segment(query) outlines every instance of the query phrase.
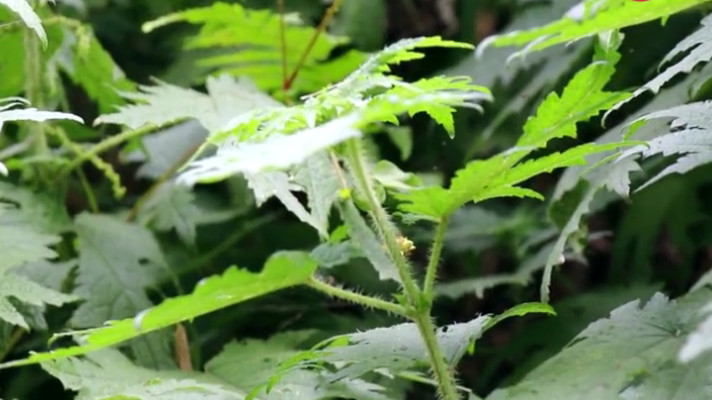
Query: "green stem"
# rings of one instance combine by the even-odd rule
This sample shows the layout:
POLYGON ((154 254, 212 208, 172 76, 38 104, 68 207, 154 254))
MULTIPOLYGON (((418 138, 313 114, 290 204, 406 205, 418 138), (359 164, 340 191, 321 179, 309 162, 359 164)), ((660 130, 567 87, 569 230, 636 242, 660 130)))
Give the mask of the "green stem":
POLYGON ((147 126, 135 130, 125 131, 117 135, 111 136, 104 140, 98 143, 87 151, 80 154, 65 167, 65 171, 69 172, 80 165, 85 161, 89 160, 97 155, 133 138, 142 136, 154 130, 155 126, 147 126))
POLYGON ((302 67, 303 67, 309 54, 315 45, 320 34, 325 31, 331 21, 343 2, 343 0, 334 0, 330 7, 327 10, 320 23, 314 32, 304 51, 302 52, 293 72, 283 83, 283 90, 287 90, 290 89, 302 67))
POLYGON ((437 342, 434 325, 431 319, 430 312, 431 303, 425 299, 412 276, 412 268, 399 247, 395 228, 390 221, 386 212, 378 200, 374 187, 368 174, 359 139, 351 139, 345 143, 345 153, 350 165, 358 189, 366 199, 374 222, 385 243, 387 251, 394 262, 401 278, 406 299, 410 306, 415 310, 411 317, 416 324, 423 339, 434 374, 439 386, 440 394, 444 400, 460 400, 454 378, 450 372, 449 367, 437 342))
POLYGON ((407 310, 402 306, 398 304, 358 293, 331 285, 316 278, 312 277, 307 283, 309 287, 333 297, 339 298, 350 302, 362 305, 366 307, 383 310, 391 313, 405 317, 408 317, 407 310))
POLYGON ((418 314, 414 320, 424 341, 430 360, 432 369, 439 386, 439 390, 442 398, 446 400, 460 400, 455 380, 450 370, 447 362, 437 340, 435 332, 435 326, 431 318, 429 310, 418 314))
POLYGON ((449 217, 443 217, 439 222, 436 231, 428 264, 427 266, 423 292, 426 299, 432 302, 433 293, 433 289, 437 274, 438 265, 441 257, 445 234, 449 220, 449 217))
POLYGON ((395 232, 395 228, 390 221, 388 216, 378 200, 375 190, 367 171, 366 163, 362 154, 361 144, 358 139, 352 139, 346 142, 346 155, 353 173, 358 189, 364 196, 369 206, 370 213, 381 236, 385 243, 388 252, 396 267, 405 290, 405 294, 410 304, 415 306, 418 302, 420 292, 412 275, 412 269, 401 251, 397 241, 397 236, 395 232))
MULTIPOLYGON (((26 99, 30 102, 31 106, 40 109, 44 108, 44 101, 42 87, 42 79, 43 81, 42 68, 41 49, 39 40, 35 32, 28 28, 25 28, 23 34, 23 43, 25 51, 24 65, 25 71, 25 85, 24 90, 26 99)), ((42 155, 48 152, 48 145, 42 125, 36 123, 29 126, 30 135, 36 155, 42 155)))

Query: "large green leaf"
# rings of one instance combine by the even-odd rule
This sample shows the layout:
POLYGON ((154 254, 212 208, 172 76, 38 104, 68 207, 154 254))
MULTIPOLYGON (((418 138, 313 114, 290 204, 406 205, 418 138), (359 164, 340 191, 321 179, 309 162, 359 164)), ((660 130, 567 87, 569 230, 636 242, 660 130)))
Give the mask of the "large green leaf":
POLYGON ((686 334, 695 329, 700 319, 697 311, 712 298, 712 290, 704 289, 695 292, 676 301, 670 301, 663 295, 658 293, 644 305, 637 300, 619 307, 611 313, 609 318, 594 322, 583 331, 562 351, 542 364, 514 386, 495 391, 488 400, 525 400, 578 399, 582 400, 619 399, 672 400, 703 399, 708 398, 712 372, 712 357, 702 357, 686 365, 677 363, 677 353, 684 341, 686 334))
POLYGON ((235 304, 288 287, 304 283, 310 278, 316 269, 316 264, 303 253, 289 252, 282 252, 274 255, 268 260, 262 272, 257 274, 242 269, 230 268, 224 274, 204 279, 196 287, 193 293, 169 299, 157 306, 144 310, 133 318, 111 322, 105 327, 72 333, 81 345, 47 352, 33 354, 26 359, 0 364, 0 368, 30 364, 78 355, 117 344, 147 333, 155 331, 235 304))
POLYGON ((156 283, 165 271, 166 263, 157 242, 152 233, 139 225, 129 224, 114 217, 104 215, 82 214, 75 219, 75 230, 78 236, 79 265, 75 293, 86 301, 75 312, 71 322, 80 328, 98 326, 109 320, 128 317, 152 305, 145 292, 146 288, 156 283))
MULTIPOLYGON (((248 10, 240 4, 231 4, 216 2, 210 6, 191 9, 167 15, 144 25, 144 31, 150 31, 168 24, 179 22, 186 22, 202 26, 200 31, 185 43, 188 48, 211 48, 232 49, 221 54, 203 59, 202 63, 236 75, 249 76, 261 89, 274 90, 282 88, 284 83, 282 60, 286 63, 288 75, 295 71, 303 54, 315 32, 315 28, 299 24, 291 18, 287 18, 285 35, 287 40, 283 47, 281 35, 281 16, 269 10, 248 10)), ((347 38, 341 38, 322 33, 316 38, 310 51, 305 57, 298 76, 291 85, 294 90, 305 92, 312 92, 341 79, 359 65, 365 57, 359 52, 351 51, 348 56, 340 59, 350 61, 345 65, 341 64, 338 59, 334 62, 324 62, 336 46, 348 42, 347 38)))
POLYGON ((520 162, 535 150, 546 146, 550 140, 565 137, 577 137, 576 124, 588 120, 630 95, 626 93, 605 91, 604 87, 615 71, 615 65, 620 57, 616 50, 622 38, 617 34, 603 35, 597 46, 593 63, 576 74, 563 90, 561 97, 553 92, 542 102, 535 116, 529 118, 524 127, 524 131, 515 148, 485 160, 475 160, 456 172, 449 189, 432 186, 396 196, 404 203, 399 206, 401 210, 435 220, 452 214, 460 207, 470 201, 478 202, 497 197, 524 197, 543 198, 539 193, 516 185, 534 176, 559 168, 585 164, 585 157, 596 153, 609 151, 625 144, 621 143, 596 144, 588 143, 557 153, 524 162, 520 162))
POLYGON ((77 392, 77 400, 119 399, 146 400, 198 399, 215 400, 243 400, 245 395, 239 390, 226 384, 215 378, 205 374, 177 371, 157 371, 144 368, 135 365, 117 350, 107 349, 89 355, 83 359, 74 358, 42 362, 42 368, 60 380, 66 389, 77 392))

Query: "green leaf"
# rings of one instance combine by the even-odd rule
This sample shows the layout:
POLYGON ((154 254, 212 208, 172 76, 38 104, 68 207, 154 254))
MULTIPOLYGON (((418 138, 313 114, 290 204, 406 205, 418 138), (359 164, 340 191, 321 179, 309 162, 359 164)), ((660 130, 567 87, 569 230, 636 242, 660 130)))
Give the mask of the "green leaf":
POLYGON ((530 117, 524 126, 524 133, 517 142, 517 146, 524 147, 532 146, 537 147, 544 147, 549 140, 565 137, 576 137, 576 126, 578 122, 586 121, 619 102, 630 97, 630 93, 622 92, 608 92, 603 89, 615 72, 615 66, 621 56, 616 52, 622 38, 618 35, 609 35, 609 39, 613 42, 597 46, 593 63, 578 72, 568 83, 560 96, 552 91, 539 106, 535 116, 530 117))
POLYGON ((121 105, 126 101, 121 97, 120 92, 135 91, 135 84, 128 80, 124 73, 114 61, 109 53, 104 49, 88 26, 81 25, 76 31, 65 30, 62 46, 53 58, 74 83, 82 87, 90 98, 97 102, 100 113, 106 113, 114 110, 116 106, 121 105))
POLYGON ((680 156, 673 164, 668 166, 644 184, 638 190, 645 188, 667 176, 674 174, 682 174, 701 166, 712 162, 712 124, 708 117, 709 113, 712 108, 712 101, 707 101, 682 105, 646 114, 633 122, 646 121, 662 118, 673 118, 670 127, 670 133, 659 136, 648 141, 643 145, 625 151, 620 158, 624 159, 639 154, 646 158, 656 155, 670 156, 675 155, 680 156))
POLYGON ((557 315, 555 311, 549 304, 536 302, 532 302, 530 303, 521 303, 492 318, 488 323, 488 328, 492 327, 498 324, 502 321, 509 318, 514 317, 522 316, 533 313, 553 315, 557 315))
POLYGON ((318 230, 323 233, 323 238, 328 238, 328 220, 333 204, 338 198, 340 184, 335 169, 330 160, 327 152, 315 153, 296 168, 294 181, 303 187, 307 195, 309 208, 315 220, 318 224, 318 230))
POLYGON ((678 43, 664 58, 661 63, 661 66, 669 64, 674 60, 683 55, 685 56, 673 63, 651 80, 635 91, 630 99, 621 102, 613 109, 617 109, 631 99, 637 97, 645 92, 650 91, 657 94, 664 85, 679 74, 684 73, 689 73, 699 64, 712 60, 712 15, 709 15, 701 21, 702 27, 678 43))
POLYGON ((29 121, 42 122, 52 120, 73 120, 80 123, 84 122, 81 118, 75 115, 63 112, 47 111, 42 111, 34 108, 16 109, 12 109, 18 106, 27 105, 26 101, 22 99, 0 99, 0 131, 5 122, 16 121, 29 121))
POLYGON ((26 304, 30 304, 36 306, 43 306, 47 304, 57 306, 78 300, 78 298, 74 296, 64 294, 40 285, 22 276, 12 273, 5 273, 1 275, 0 284, 0 319, 29 330, 29 327, 25 319, 22 315, 9 300, 11 298, 18 300, 26 304))
POLYGON ((478 160, 468 163, 464 168, 457 171, 449 189, 434 187, 419 189, 397 196, 403 203, 399 207, 402 211, 437 219, 450 215, 463 205, 471 201, 478 202, 499 197, 532 197, 542 199, 541 195, 531 190, 514 186, 537 175, 568 166, 586 164, 585 156, 608 151, 629 144, 624 142, 601 144, 589 143, 577 146, 565 151, 522 162, 521 161, 535 150, 544 147, 553 139, 565 137, 577 137, 576 124, 589 119, 630 95, 626 93, 606 92, 603 89, 615 70, 615 64, 620 56, 616 50, 620 43, 621 37, 615 33, 602 37, 596 49, 593 63, 576 74, 563 90, 561 96, 552 93, 542 102, 535 116, 531 117, 524 126, 524 131, 515 148, 486 160, 478 160))
POLYGON ((648 1, 644 2, 625 0, 585 0, 572 8, 561 19, 540 27, 522 31, 512 32, 508 34, 491 38, 487 41, 499 46, 515 45, 520 46, 528 44, 525 51, 540 50, 554 45, 578 40, 593 35, 662 18, 666 18, 673 14, 704 3, 709 0, 648 1))
POLYGON ((138 225, 129 224, 113 217, 105 215, 81 214, 75 219, 75 228, 78 238, 79 263, 75 294, 86 300, 75 312, 71 322, 80 328, 98 326, 109 320, 128 317, 152 305, 145 292, 147 287, 156 283, 167 266, 157 242, 150 231, 138 225))
POLYGON ((182 185, 168 184, 162 184, 143 206, 139 214, 139 219, 144 222, 152 222, 156 230, 163 231, 175 231, 180 239, 185 243, 191 245, 195 244, 197 221, 201 218, 202 213, 195 203, 195 197, 193 192, 187 187, 182 185))
POLYGON ((204 94, 191 89, 187 89, 165 83, 159 81, 155 86, 139 86, 140 92, 134 93, 121 93, 126 98, 137 104, 123 106, 115 113, 100 116, 94 123, 108 123, 124 125, 131 129, 137 129, 149 126, 160 127, 179 121, 195 118, 210 132, 215 132, 221 129, 232 119, 241 113, 260 108, 280 107, 279 103, 257 89, 249 80, 243 79, 237 80, 227 75, 221 75, 214 77, 209 77, 206 84, 208 94, 204 94))
MULTIPOLYGON (((167 15, 143 25, 144 31, 149 32, 166 25, 181 22, 186 22, 201 26, 200 31, 187 40, 186 47, 192 49, 234 49, 220 55, 204 58, 200 63, 237 76, 248 76, 261 88, 269 91, 281 89, 283 85, 281 31, 280 24, 281 16, 269 10, 249 10, 239 4, 231 4, 217 2, 208 7, 190 9, 167 15)), ((323 33, 317 36, 312 49, 307 55, 295 80, 290 87, 298 92, 312 92, 341 79, 360 64, 365 57, 361 52, 351 51, 348 58, 344 58, 348 63, 334 68, 333 62, 322 63, 336 46, 347 43, 349 39, 332 36, 323 33)), ((315 33, 315 28, 297 23, 294 19, 287 17, 285 34, 289 39, 284 47, 289 75, 296 69, 301 56, 315 33)))
POLYGON ((318 217, 307 211, 293 192, 301 190, 302 188, 292 183, 289 177, 286 173, 277 171, 278 172, 266 172, 258 174, 248 174, 245 176, 248 182, 248 186, 253 190, 257 206, 261 206, 266 201, 272 197, 276 197, 281 203, 301 221, 308 224, 317 230, 322 237, 328 236, 327 227, 324 220, 319 220, 318 217))
POLYGON ((250 340, 228 343, 221 352, 205 365, 206 372, 244 391, 253 391, 252 395, 259 394, 258 399, 271 400, 287 399, 292 400, 314 400, 340 398, 346 398, 360 400, 389 400, 386 396, 382 395, 383 387, 357 379, 346 379, 338 381, 331 381, 326 373, 311 371, 296 371, 280 376, 279 382, 266 390, 260 391, 261 387, 267 385, 273 377, 280 374, 279 365, 299 353, 298 346, 316 332, 310 331, 291 331, 273 336, 266 340, 250 340))
POLYGON ((297 346, 313 335, 314 331, 292 331, 275 335, 264 341, 252 339, 239 342, 234 341, 227 344, 219 354, 206 363, 205 371, 239 388, 248 392, 257 386, 267 383, 271 377, 277 373, 279 364, 285 361, 299 352, 297 346), (256 368, 259 364, 260 368, 256 368))
MULTIPOLYGON (((390 374, 407 371, 413 368, 429 365, 426 349, 417 327, 411 322, 383 328, 379 328, 332 338, 320 344, 320 348, 300 353, 291 361, 284 363, 285 370, 307 369, 327 363, 339 365, 339 369, 331 375, 331 379, 356 378, 365 374, 382 369, 387 369, 390 374), (394 345, 394 338, 397 338, 398 345, 394 345)), ((454 324, 442 327, 437 330, 437 339, 448 363, 454 365, 465 353, 469 345, 481 336, 490 320, 490 316, 482 316, 469 322, 454 324)))
POLYGON ((262 272, 257 274, 242 269, 230 268, 222 275, 206 278, 197 285, 193 293, 169 299, 157 306, 144 310, 134 318, 111 322, 108 326, 71 333, 81 345, 47 352, 32 354, 26 359, 0 364, 0 369, 15 366, 26 365, 84 354, 120 343, 144 334, 158 330, 235 304, 285 288, 305 283, 312 275, 316 269, 316 264, 303 253, 289 252, 282 252, 274 255, 268 260, 262 272))
POLYGON ((212 182, 224 179, 234 174, 240 173, 255 174, 270 169, 282 169, 300 164, 313 155, 349 139, 360 137, 362 132, 355 128, 357 115, 350 115, 335 119, 314 128, 310 128, 288 135, 279 134, 273 135, 262 141, 242 143, 238 145, 226 145, 219 149, 216 155, 195 161, 188 168, 180 177, 181 181, 190 184, 201 182, 212 182))
POLYGON ((178 371, 157 371, 144 368, 135 365, 117 350, 107 349, 89 355, 83 359, 73 358, 43 362, 41 367, 60 380, 66 389, 78 392, 77 400, 108 399, 154 400, 188 399, 225 400, 243 400, 245 394, 208 375, 178 371))
POLYGON ((643 399, 660 400, 705 398, 712 366, 712 358, 704 357, 685 365, 676 362, 677 353, 685 340, 686 334, 695 329, 699 320, 698 309, 712 298, 712 292, 708 289, 693 292, 676 301, 670 301, 660 293, 653 296, 643 307, 638 299, 619 307, 611 313, 609 318, 594 322, 583 331, 561 352, 543 363, 514 386, 496 391, 486 399, 493 400, 541 400, 577 398, 582 400, 615 399, 643 399))
POLYGON ((0 5, 3 5, 8 8, 19 16, 27 26, 35 32, 45 46, 47 43, 47 36, 42 25, 42 23, 39 17, 34 11, 27 0, 0 0, 0 5))
POLYGON ((401 281, 396 266, 386 252, 384 244, 368 225, 356 207, 350 200, 341 205, 341 214, 343 219, 346 224, 351 239, 363 253, 378 274, 381 280, 393 280, 400 283, 401 281))
POLYGON ((0 255, 0 276, 11 268, 19 266, 27 262, 54 258, 57 254, 48 247, 58 242, 60 238, 56 236, 43 233, 25 224, 17 224, 8 222, 13 212, 9 212, 4 207, 0 209, 0 255))

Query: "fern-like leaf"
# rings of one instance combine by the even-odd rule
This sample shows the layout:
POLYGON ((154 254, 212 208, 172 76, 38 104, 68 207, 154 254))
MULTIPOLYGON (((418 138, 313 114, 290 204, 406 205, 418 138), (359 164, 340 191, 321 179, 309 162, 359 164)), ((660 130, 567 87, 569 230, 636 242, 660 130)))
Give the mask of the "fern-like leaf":
POLYGON ((698 167, 712 162, 712 119, 710 115, 712 111, 712 101, 706 101, 683 105, 647 114, 633 122, 633 124, 661 118, 672 118, 670 133, 655 138, 640 146, 628 150, 621 155, 621 159, 626 159, 638 154, 647 157, 658 155, 668 156, 675 155, 679 156, 675 162, 664 169, 639 188, 640 190, 654 183, 667 176, 674 174, 681 174, 698 167))
MULTIPOLYGON (((149 32, 160 27, 177 22, 186 22, 202 26, 200 31, 186 42, 186 47, 193 49, 216 48, 223 50, 222 55, 214 56, 201 60, 202 64, 236 75, 249 76, 261 89, 270 90, 282 89, 283 84, 282 61, 283 55, 290 73, 295 70, 302 55, 315 32, 315 28, 302 25, 291 16, 287 18, 286 34, 289 39, 284 47, 286 55, 282 53, 282 43, 280 33, 280 15, 268 10, 249 10, 239 4, 231 4, 217 2, 208 7, 191 9, 164 16, 156 20, 144 24, 144 31, 149 32)), ((350 51, 347 56, 332 62, 324 62, 335 47, 348 42, 346 38, 333 36, 322 33, 318 37, 302 65, 298 76, 290 87, 300 92, 312 92, 341 79, 359 65, 365 57, 357 51, 350 51)))
POLYGON ((515 45, 519 46, 526 45, 525 51, 540 50, 554 45, 578 40, 593 35, 667 17, 671 15, 706 2, 709 0, 650 1, 645 2, 626 0, 585 0, 571 9, 561 19, 543 26, 523 31, 516 31, 505 35, 489 38, 488 42, 500 46, 515 45))

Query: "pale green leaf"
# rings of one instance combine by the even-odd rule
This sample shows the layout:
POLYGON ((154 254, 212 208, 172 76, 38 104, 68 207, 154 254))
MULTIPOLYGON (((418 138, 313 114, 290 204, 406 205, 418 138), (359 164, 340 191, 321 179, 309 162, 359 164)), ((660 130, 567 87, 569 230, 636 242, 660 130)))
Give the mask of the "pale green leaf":
POLYGON ((83 124, 83 120, 79 117, 75 115, 63 112, 49 111, 42 111, 34 108, 16 109, 11 109, 11 107, 21 104, 17 103, 12 103, 1 105, 3 102, 7 102, 7 100, 0 100, 0 130, 5 122, 18 121, 29 121, 42 122, 50 120, 73 120, 83 124))
POLYGON ((387 254, 383 243, 369 226, 353 203, 349 201, 343 204, 341 208, 341 214, 347 226, 350 238, 360 249, 378 274, 381 280, 393 280, 400 283, 401 281, 396 266, 387 254))
POLYGON ((171 400, 175 399, 198 400, 243 400, 245 396, 243 392, 205 374, 177 371, 157 371, 144 368, 135 365, 117 350, 107 349, 91 354, 83 359, 73 358, 43 362, 41 367, 60 380, 66 389, 78 392, 76 400, 115 399, 148 400, 171 400))
MULTIPOLYGON (((678 43, 665 57, 661 63, 661 65, 671 64, 673 60, 684 54, 682 58, 668 66, 654 78, 646 83, 634 92, 632 98, 636 97, 647 91, 658 93, 665 84, 678 75, 682 73, 689 73, 699 64, 712 60, 712 14, 701 20, 702 27, 678 43)), ((629 100, 626 100, 616 105, 616 109, 629 100)))
POLYGON ((245 79, 237 80, 227 75, 220 75, 215 77, 209 77, 206 84, 208 93, 206 94, 161 82, 154 86, 140 86, 140 92, 133 93, 123 92, 123 97, 136 103, 120 107, 118 112, 100 116, 94 123, 110 123, 124 125, 131 129, 137 129, 148 126, 160 127, 172 123, 188 119, 195 118, 210 132, 215 132, 221 129, 237 115, 255 109, 279 107, 279 103, 260 91, 249 81, 245 79))
POLYGON ((190 245, 195 244, 196 234, 196 225, 202 214, 200 210, 195 203, 195 197, 192 191, 187 187, 182 185, 168 184, 162 184, 143 206, 139 214, 139 220, 147 222, 151 222, 155 228, 160 231, 174 231, 183 242, 190 245))
POLYGON ((78 298, 74 296, 64 294, 40 285, 22 276, 12 273, 4 273, 0 279, 0 319, 21 327, 25 329, 30 329, 21 313, 16 309, 8 299, 12 298, 27 304, 41 307, 47 304, 57 306, 78 300, 78 298))
POLYGON ((157 242, 150 231, 138 225, 129 224, 114 217, 104 215, 82 214, 75 219, 75 230, 78 236, 79 263, 75 294, 86 300, 75 312, 71 322, 77 327, 92 327, 102 325, 105 321, 131 316, 152 305, 145 292, 147 287, 156 283, 167 266, 157 242))
POLYGON ((262 141, 240 143, 236 145, 225 145, 218 150, 217 154, 200 160, 194 161, 180 177, 181 181, 189 184, 221 180, 238 173, 256 174, 269 169, 282 169, 302 163, 312 155, 329 148, 346 140, 361 136, 361 132, 355 128, 357 115, 351 115, 335 119, 313 128, 307 129, 288 135, 273 135, 262 141))
MULTIPOLYGON (((325 362, 342 366, 333 375, 332 379, 355 378, 376 370, 385 369, 392 373, 405 372, 412 369, 429 365, 426 348, 416 325, 411 322, 387 327, 374 329, 333 338, 321 344, 320 349, 308 351, 295 356, 296 363, 288 369, 307 369, 325 362)), ((437 330, 437 340, 448 363, 454 365, 466 352, 470 344, 481 337, 491 317, 482 316, 469 322, 454 324, 442 327, 437 330)))
POLYGON ((712 296, 709 288, 691 293, 676 301, 670 301, 660 293, 653 296, 643 307, 638 299, 619 307, 611 313, 609 318, 594 322, 569 343, 560 353, 544 362, 514 386, 496 391, 486 399, 493 400, 543 400, 576 398, 582 400, 619 399, 672 400, 707 399, 711 383, 712 357, 702 357, 688 364, 677 363, 677 353, 685 340, 688 333, 695 329, 700 319, 698 311, 712 296))
POLYGON ((274 255, 269 259, 261 273, 253 273, 243 269, 231 268, 221 275, 207 278, 198 283, 193 293, 169 299, 157 306, 144 310, 133 318, 112 322, 102 328, 92 329, 72 333, 81 345, 47 352, 32 354, 26 359, 0 364, 0 368, 30 364, 85 354, 91 351, 109 347, 147 333, 155 331, 235 304, 291 286, 306 283, 316 269, 316 263, 302 253, 282 252, 274 255))
POLYGON ((324 233, 324 237, 327 237, 326 232, 328 228, 328 220, 333 204, 337 200, 340 187, 339 180, 334 166, 331 162, 329 156, 326 152, 321 152, 308 157, 304 162, 296 167, 294 181, 303 187, 308 199, 308 205, 311 213, 318 225, 318 230, 324 233))
POLYGON ((58 242, 60 238, 56 236, 43 233, 24 224, 16 224, 10 223, 5 220, 5 216, 12 213, 0 208, 0 255, 0 276, 9 269, 15 267, 19 266, 27 262, 54 258, 57 254, 48 247, 58 242))
POLYGON ((295 215, 299 220, 310 225, 318 231, 322 237, 327 236, 327 230, 325 224, 316 217, 307 211, 293 192, 300 191, 302 188, 291 182, 289 176, 283 172, 278 171, 276 172, 265 172, 257 174, 245 174, 249 186, 253 191, 257 205, 260 206, 266 201, 272 197, 276 197, 285 207, 289 211, 295 215))
POLYGON ((675 155, 679 156, 675 162, 661 171, 637 190, 640 190, 672 174, 682 174, 700 166, 712 162, 712 119, 709 114, 712 109, 712 102, 706 101, 678 106, 646 114, 632 123, 664 118, 673 120, 670 126, 670 133, 659 136, 648 141, 643 145, 627 150, 621 156, 621 160, 638 154, 644 157, 650 157, 654 155, 661 155, 666 156, 675 155))
POLYGON ((43 44, 47 45, 47 35, 42 26, 42 22, 39 17, 32 8, 30 4, 27 0, 0 0, 0 5, 3 5, 11 10, 19 16, 27 26, 35 32, 42 42, 43 44))

